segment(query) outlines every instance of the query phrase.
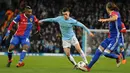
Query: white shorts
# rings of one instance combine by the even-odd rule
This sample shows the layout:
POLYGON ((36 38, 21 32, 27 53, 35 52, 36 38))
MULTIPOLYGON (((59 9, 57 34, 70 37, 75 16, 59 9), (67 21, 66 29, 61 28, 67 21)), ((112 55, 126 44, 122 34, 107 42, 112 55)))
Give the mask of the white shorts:
POLYGON ((71 45, 75 46, 75 45, 79 43, 75 35, 74 37, 73 35, 72 39, 68 40, 62 40, 63 49, 64 48, 71 48, 71 45))

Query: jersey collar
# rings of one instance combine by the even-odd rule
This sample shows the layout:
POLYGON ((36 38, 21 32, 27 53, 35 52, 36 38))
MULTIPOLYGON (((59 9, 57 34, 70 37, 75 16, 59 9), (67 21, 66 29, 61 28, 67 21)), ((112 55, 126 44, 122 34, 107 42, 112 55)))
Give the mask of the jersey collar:
POLYGON ((24 17, 28 18, 25 14, 24 12, 24 17))

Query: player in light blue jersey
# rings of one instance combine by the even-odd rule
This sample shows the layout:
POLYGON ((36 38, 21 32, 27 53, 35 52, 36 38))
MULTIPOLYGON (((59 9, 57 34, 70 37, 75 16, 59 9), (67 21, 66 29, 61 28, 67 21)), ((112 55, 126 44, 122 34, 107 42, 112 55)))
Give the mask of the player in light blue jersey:
POLYGON ((109 22, 109 26, 110 38, 107 38, 103 41, 102 42, 96 51, 94 56, 89 64, 86 66, 84 67, 88 70, 86 71, 90 71, 90 70, 92 67, 94 65, 101 55, 102 54, 106 57, 114 59, 116 59, 117 65, 118 68, 121 63, 120 60, 121 59, 121 55, 120 54, 116 54, 118 48, 120 43, 120 40, 119 42, 121 35, 121 23, 122 25, 121 21, 121 17, 119 12, 118 11, 118 7, 112 2, 108 2, 106 5, 106 10, 108 13, 110 17, 111 18, 103 19, 99 19, 99 22, 109 22))
POLYGON ((80 54, 83 59, 83 60, 87 65, 88 63, 88 62, 86 58, 84 53, 81 48, 75 34, 73 30, 73 26, 77 26, 81 27, 86 31, 87 31, 89 35, 93 37, 94 35, 90 32, 88 28, 83 25, 83 24, 78 21, 74 19, 69 16, 70 14, 70 12, 68 8, 63 8, 62 12, 63 16, 59 16, 54 18, 51 18, 43 19, 39 21, 40 23, 45 22, 58 22, 60 26, 60 28, 62 35, 62 43, 64 50, 65 53, 69 60, 74 66, 74 68, 77 68, 77 63, 76 62, 70 53, 70 49, 72 44, 80 54))

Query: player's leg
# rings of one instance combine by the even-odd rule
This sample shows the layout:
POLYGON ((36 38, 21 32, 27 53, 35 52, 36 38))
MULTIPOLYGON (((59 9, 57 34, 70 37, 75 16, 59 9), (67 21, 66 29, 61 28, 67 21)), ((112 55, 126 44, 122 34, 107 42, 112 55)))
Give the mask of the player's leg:
POLYGON ((85 63, 88 64, 88 62, 84 53, 80 46, 80 45, 76 37, 74 36, 71 41, 71 44, 75 46, 75 47, 78 52, 79 54, 80 52, 80 55, 85 63))
POLYGON ((75 65, 77 64, 73 57, 70 53, 70 48, 64 48, 64 51, 67 57, 72 64, 75 65))
POLYGON ((84 53, 79 44, 78 42, 75 46, 76 50, 80 53, 80 55, 85 63, 88 64, 88 62, 84 53))
POLYGON ((96 51, 92 59, 88 65, 87 64, 86 68, 89 72, 92 67, 97 61, 103 52, 106 47, 108 46, 109 40, 110 39, 105 39, 100 45, 96 51))
POLYGON ((120 52, 122 56, 123 60, 122 59, 122 64, 125 64, 126 62, 124 49, 124 40, 123 33, 121 38, 120 36, 120 52))
POLYGON ((12 50, 14 49, 15 45, 17 45, 19 42, 19 38, 17 36, 13 36, 10 42, 10 45, 8 49, 8 64, 5 66, 10 67, 10 65, 12 61, 12 54, 13 54, 12 50))
POLYGON ((115 54, 117 53, 113 51, 117 50, 119 45, 118 44, 118 40, 116 39, 111 39, 111 41, 107 48, 105 49, 103 54, 105 54, 103 55, 109 58, 116 59, 117 65, 118 68, 120 64, 121 55, 117 54, 115 54))
POLYGON ((77 64, 70 52, 70 49, 71 45, 69 40, 62 40, 64 51, 69 61, 70 61, 76 68, 77 64))
POLYGON ((104 49, 102 46, 99 46, 94 55, 89 64, 86 66, 88 72, 89 70, 90 72, 90 70, 92 67, 97 61, 101 55, 104 49))
POLYGON ((126 64, 126 60, 125 56, 124 47, 122 45, 120 48, 120 51, 122 55, 123 61, 122 59, 122 64, 126 64))
POLYGON ((10 67, 10 65, 12 62, 12 54, 13 54, 12 50, 13 50, 15 46, 11 44, 10 45, 8 49, 8 62, 6 66, 9 67, 10 67))
POLYGON ((118 39, 114 38, 110 38, 110 42, 107 48, 105 49, 103 54, 105 54, 103 55, 110 58, 117 59, 118 57, 119 56, 115 53, 113 53, 111 52, 117 49, 118 49, 118 39))
POLYGON ((28 49, 30 45, 30 42, 28 38, 22 38, 21 40, 22 48, 22 52, 20 54, 20 58, 19 63, 15 66, 19 67, 24 66, 24 62, 23 61, 26 55, 28 49))

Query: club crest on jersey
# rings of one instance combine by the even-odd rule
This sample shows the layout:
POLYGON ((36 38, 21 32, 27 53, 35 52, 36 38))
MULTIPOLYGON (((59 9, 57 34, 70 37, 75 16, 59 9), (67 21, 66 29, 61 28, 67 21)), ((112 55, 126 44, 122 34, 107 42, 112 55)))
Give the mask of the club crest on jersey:
POLYGON ((30 18, 30 22, 34 21, 32 20, 34 19, 30 18))

